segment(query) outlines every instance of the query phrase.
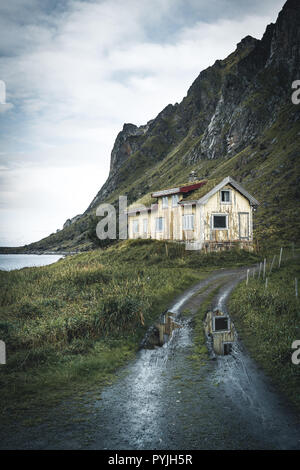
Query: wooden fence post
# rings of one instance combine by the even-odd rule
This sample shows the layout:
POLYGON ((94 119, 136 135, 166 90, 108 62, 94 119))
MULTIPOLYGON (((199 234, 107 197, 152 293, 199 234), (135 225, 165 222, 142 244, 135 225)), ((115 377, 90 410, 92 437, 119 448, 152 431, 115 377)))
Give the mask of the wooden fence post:
POLYGON ((260 277, 262 265, 261 261, 259 264, 259 267, 258 280, 260 277))
POLYGON ((274 255, 271 265, 269 275, 271 275, 272 270, 276 257, 276 255, 274 255))
POLYGON ((268 277, 266 277, 265 288, 266 290, 268 286, 268 277))
POLYGON ((264 259, 263 270, 263 279, 265 279, 266 269, 266 258, 264 259))
POLYGON ((247 276, 246 285, 248 285, 249 277, 249 269, 247 269, 247 276))
POLYGON ((282 256, 283 249, 281 246, 279 259, 279 263, 278 267, 280 268, 281 264, 282 256))

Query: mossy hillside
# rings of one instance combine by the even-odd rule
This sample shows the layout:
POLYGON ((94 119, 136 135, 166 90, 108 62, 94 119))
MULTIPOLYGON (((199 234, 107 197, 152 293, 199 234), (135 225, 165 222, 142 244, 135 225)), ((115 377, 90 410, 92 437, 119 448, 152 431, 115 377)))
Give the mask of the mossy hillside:
POLYGON ((270 128, 265 131, 257 142, 223 163, 213 171, 213 176, 229 174, 241 181, 245 188, 259 200, 260 204, 254 218, 256 239, 261 243, 265 243, 269 240, 286 241, 299 241, 300 231, 299 219, 295 217, 298 212, 300 196, 299 190, 300 176, 300 166, 298 162, 298 156, 300 141, 300 121, 295 107, 288 105, 279 115, 279 119, 270 128))
POLYGON ((241 182, 244 187, 260 201, 260 205, 254 217, 255 231, 255 237, 261 244, 270 239, 283 241, 298 241, 300 233, 300 223, 295 214, 298 210, 300 196, 299 192, 300 172, 300 166, 298 162, 298 151, 300 143, 300 120, 297 119, 298 113, 295 106, 287 105, 279 115, 278 120, 255 141, 239 153, 226 159, 208 160, 201 160, 191 166, 186 163, 185 156, 194 146, 194 139, 191 140, 189 150, 184 146, 177 146, 163 161, 159 163, 145 175, 134 181, 134 191, 142 195, 153 191, 180 184, 187 180, 191 169, 195 170, 198 175, 218 182, 224 177, 229 175, 241 182))
MULTIPOLYGON (((254 217, 255 229, 255 236, 258 241, 263 243, 270 238, 279 241, 295 241, 299 239, 300 231, 299 218, 294 216, 298 211, 300 195, 299 193, 300 169, 298 162, 298 154, 300 135, 300 120, 297 120, 297 111, 294 107, 287 105, 279 115, 279 119, 254 142, 239 153, 225 160, 221 159, 210 161, 201 161, 191 167, 200 175, 210 174, 209 178, 218 182, 224 177, 229 175, 241 182, 244 187, 259 200, 260 205, 254 217)), ((176 153, 162 162, 146 177, 151 181, 157 180, 152 190, 162 189, 187 181, 191 168, 184 163, 184 156, 176 153)), ((143 194, 143 181, 138 180, 137 185, 143 194)))

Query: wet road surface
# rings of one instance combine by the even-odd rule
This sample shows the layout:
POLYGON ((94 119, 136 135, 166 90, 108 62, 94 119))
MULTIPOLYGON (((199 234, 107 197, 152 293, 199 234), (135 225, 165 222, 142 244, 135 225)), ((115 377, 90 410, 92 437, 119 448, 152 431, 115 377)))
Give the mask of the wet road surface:
POLYGON ((1 436, 0 448, 69 449, 174 449, 181 450, 204 449, 300 449, 300 419, 286 406, 256 365, 248 356, 239 341, 235 344, 232 355, 209 360, 202 364, 192 359, 193 347, 192 317, 208 294, 219 285, 220 289, 212 304, 226 312, 226 302, 230 293, 237 283, 245 277, 245 269, 230 270, 221 270, 187 291, 174 302, 170 309, 181 323, 183 327, 174 331, 169 342, 162 347, 151 350, 141 350, 135 359, 119 372, 117 380, 110 386, 105 387, 97 399, 87 395, 84 414, 79 420, 74 419, 75 409, 71 402, 51 410, 42 424, 23 428, 16 425, 1 436), (180 317, 181 311, 190 311, 188 316, 180 317))

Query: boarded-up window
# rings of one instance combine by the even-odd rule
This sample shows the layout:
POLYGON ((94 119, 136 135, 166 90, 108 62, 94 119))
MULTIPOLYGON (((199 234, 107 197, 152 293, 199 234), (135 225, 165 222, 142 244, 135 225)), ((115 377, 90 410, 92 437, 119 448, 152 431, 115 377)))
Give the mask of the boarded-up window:
POLYGON ((227 229, 227 215, 213 215, 213 229, 227 229))

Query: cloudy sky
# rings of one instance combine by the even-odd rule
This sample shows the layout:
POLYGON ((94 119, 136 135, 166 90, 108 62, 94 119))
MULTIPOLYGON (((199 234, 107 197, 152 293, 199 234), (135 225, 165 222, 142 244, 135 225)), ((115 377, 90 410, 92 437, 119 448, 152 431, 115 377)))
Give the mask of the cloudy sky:
POLYGON ((126 121, 142 125, 157 115, 167 104, 178 102, 186 95, 187 90, 200 71, 233 51, 240 40, 249 34, 260 39, 267 24, 275 20, 285 0, 160 0, 12 0, 0 2, 0 80, 6 84, 6 104, 0 104, 0 246, 14 246, 35 241, 62 227, 66 219, 84 211, 108 176, 110 153, 116 136, 126 121))

